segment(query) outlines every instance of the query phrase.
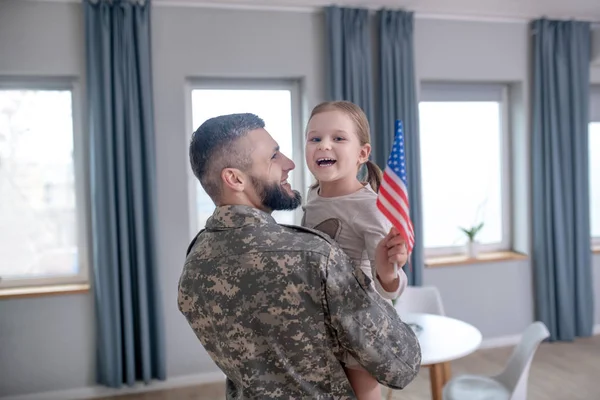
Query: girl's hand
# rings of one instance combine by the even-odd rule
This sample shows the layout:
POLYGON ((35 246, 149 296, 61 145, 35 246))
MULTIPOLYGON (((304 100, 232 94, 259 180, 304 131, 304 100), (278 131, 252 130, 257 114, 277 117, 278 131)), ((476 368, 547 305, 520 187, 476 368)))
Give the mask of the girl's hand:
POLYGON ((389 263, 397 263, 399 268, 400 268, 406 264, 408 260, 408 256, 407 247, 405 240, 395 228, 391 228, 390 232, 394 236, 387 242, 389 263))
POLYGON ((407 247, 404 239, 395 228, 391 228, 391 229, 387 236, 381 240, 377 247, 375 257, 375 262, 378 275, 382 285, 391 284, 394 280, 398 278, 397 270, 395 269, 394 264, 397 264, 398 268, 402 268, 408 260, 408 256, 407 247))

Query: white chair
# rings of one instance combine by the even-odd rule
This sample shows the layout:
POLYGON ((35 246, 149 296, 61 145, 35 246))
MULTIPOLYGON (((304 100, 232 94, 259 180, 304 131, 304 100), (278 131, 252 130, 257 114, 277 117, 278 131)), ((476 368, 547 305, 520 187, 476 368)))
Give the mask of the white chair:
POLYGON ((445 314, 443 305, 439 291, 435 286, 407 286, 400 297, 395 302, 394 306, 397 312, 401 317, 408 313, 425 313, 445 316, 445 314))
MULTIPOLYGON (((445 313, 440 293, 437 287, 431 286, 407 286, 400 297, 395 302, 394 306, 398 315, 402 318, 404 315, 412 313, 424 313, 445 316, 445 313)), ((389 387, 386 399, 391 400, 392 398, 392 389, 389 387)))
POLYGON ((548 330, 542 322, 536 321, 526 329, 520 342, 513 351, 503 371, 498 375, 490 377, 478 375, 464 375, 453 378, 444 386, 443 395, 443 400, 526 400, 529 372, 532 361, 539 344, 549 336, 548 330))

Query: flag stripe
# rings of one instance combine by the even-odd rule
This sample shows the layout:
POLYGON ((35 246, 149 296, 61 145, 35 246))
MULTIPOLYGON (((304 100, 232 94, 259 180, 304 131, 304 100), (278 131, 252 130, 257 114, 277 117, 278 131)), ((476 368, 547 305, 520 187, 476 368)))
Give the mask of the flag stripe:
MULTIPOLYGON (((412 237, 407 237, 406 234, 406 230, 399 230, 400 235, 402 236, 406 243, 407 247, 407 248, 412 249, 412 248, 414 244, 414 238, 412 237)), ((394 218, 394 216, 390 214, 388 209, 385 208, 380 206, 380 209, 383 215, 387 217, 392 223, 393 220, 393 223, 398 224, 399 222, 398 220, 394 218)))
POLYGON ((384 175, 383 181, 389 185, 381 185, 381 189, 386 190, 389 194, 389 196, 393 198, 390 193, 393 193, 399 197, 399 201, 395 203, 399 206, 403 208, 404 214, 406 214, 406 218, 408 218, 409 212, 409 204, 408 199, 406 195, 406 191, 401 188, 402 187, 397 186, 392 177, 389 176, 393 174, 393 171, 384 175))
POLYGON ((380 199, 383 204, 382 205, 387 208, 404 227, 408 230, 408 224, 405 222, 409 221, 409 217, 406 206, 399 204, 397 200, 388 192, 387 188, 382 186, 380 189, 381 197, 380 199))
POLYGON ((407 205, 409 203, 407 195, 407 187, 403 180, 391 169, 388 166, 386 173, 384 177, 388 182, 391 185, 395 186, 397 191, 401 193, 406 201, 407 205))
MULTIPOLYGON (((382 212, 399 231, 405 239, 411 249, 414 242, 414 235, 411 221, 399 212, 399 209, 394 207, 390 202, 386 194, 381 193, 377 201, 377 206, 382 212)), ((387 190, 385 188, 381 187, 379 192, 387 190)))
POLYGON ((409 254, 412 250, 415 238, 413 225, 410 219, 410 206, 406 182, 406 176, 404 142, 404 138, 402 128, 402 122, 397 119, 394 142, 385 168, 376 203, 378 208, 382 213, 393 225, 405 239, 409 254))
MULTIPOLYGON (((397 219, 390 211, 389 209, 385 207, 382 203, 378 203, 378 207, 384 216, 390 220, 394 226, 402 225, 402 222, 397 219)), ((399 232, 405 240, 408 249, 413 248, 414 240, 412 237, 407 237, 407 230, 405 229, 403 230, 399 230, 399 232)))

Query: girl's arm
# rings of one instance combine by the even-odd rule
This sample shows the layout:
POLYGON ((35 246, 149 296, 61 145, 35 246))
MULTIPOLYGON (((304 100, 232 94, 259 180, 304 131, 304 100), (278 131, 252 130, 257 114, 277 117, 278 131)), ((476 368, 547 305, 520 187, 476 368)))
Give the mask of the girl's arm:
POLYGON ((376 249, 379 244, 388 234, 392 226, 390 222, 385 218, 377 208, 374 200, 371 204, 365 204, 365 207, 359 211, 354 219, 353 227, 357 232, 363 236, 368 257, 371 263, 371 273, 377 292, 383 297, 390 300, 398 298, 407 286, 408 279, 402 268, 405 262, 398 265, 397 286, 392 290, 386 290, 383 286, 377 271, 387 271, 390 266, 385 263, 382 265, 376 265, 375 260, 376 249))

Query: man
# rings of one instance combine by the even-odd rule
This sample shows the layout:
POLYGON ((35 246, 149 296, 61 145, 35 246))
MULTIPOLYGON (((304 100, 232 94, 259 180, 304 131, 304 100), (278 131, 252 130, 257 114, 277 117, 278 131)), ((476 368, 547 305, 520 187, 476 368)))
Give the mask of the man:
MULTIPOLYGON (((275 210, 293 210, 302 203, 299 193, 292 190, 287 180, 294 163, 280 152, 277 144, 265 129, 261 119, 251 114, 234 114, 209 119, 194 134, 189 148, 192 170, 218 208, 190 245, 179 285, 178 306, 210 356, 226 376, 227 399, 356 399, 339 359, 343 351, 349 351, 359 363, 381 383, 400 390, 413 380, 420 368, 421 354, 418 342, 410 327, 403 323, 390 305, 380 298, 370 285, 370 279, 358 268, 354 268, 347 257, 327 235, 304 228, 278 225, 270 214, 275 210)), ((387 257, 385 245, 379 252, 381 261, 387 257)))

